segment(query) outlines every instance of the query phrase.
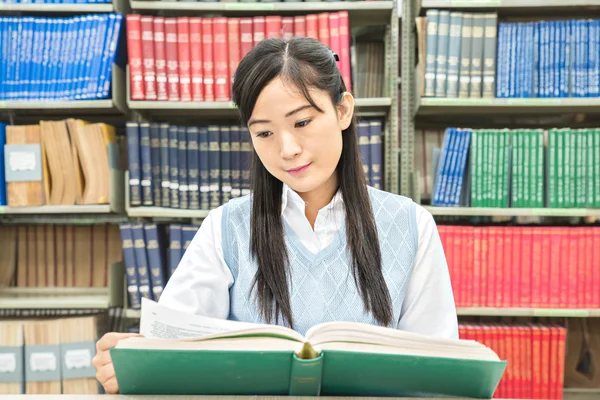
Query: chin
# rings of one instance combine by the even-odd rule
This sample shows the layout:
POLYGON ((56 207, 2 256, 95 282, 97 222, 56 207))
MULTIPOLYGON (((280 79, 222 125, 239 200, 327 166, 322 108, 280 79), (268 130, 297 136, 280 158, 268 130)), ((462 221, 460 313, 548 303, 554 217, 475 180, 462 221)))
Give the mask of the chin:
POLYGON ((321 186, 325 182, 316 182, 311 179, 287 179, 282 181, 289 186, 293 190, 299 193, 305 193, 310 192, 316 189, 321 186))

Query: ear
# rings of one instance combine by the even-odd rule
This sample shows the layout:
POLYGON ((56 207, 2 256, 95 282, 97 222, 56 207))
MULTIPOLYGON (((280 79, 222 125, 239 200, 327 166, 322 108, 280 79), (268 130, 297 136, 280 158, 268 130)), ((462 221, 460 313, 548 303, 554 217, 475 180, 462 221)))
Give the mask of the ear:
POLYGON ((338 119, 340 128, 342 131, 348 128, 352 120, 354 112, 354 99, 351 93, 347 92, 344 92, 340 102, 337 106, 338 119))

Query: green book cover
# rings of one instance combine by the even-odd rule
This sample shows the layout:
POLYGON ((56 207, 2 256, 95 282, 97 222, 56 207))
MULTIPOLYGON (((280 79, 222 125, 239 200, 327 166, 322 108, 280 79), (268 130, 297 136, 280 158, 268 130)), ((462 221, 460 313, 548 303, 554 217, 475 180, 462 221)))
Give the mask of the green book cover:
POLYGON ((168 395, 235 395, 348 396, 452 396, 491 399, 508 364, 489 348, 475 341, 437 338, 391 328, 351 322, 331 322, 313 326, 304 336, 284 326, 251 324, 220 320, 189 314, 187 320, 182 320, 183 313, 165 307, 147 299, 143 299, 140 333, 145 336, 120 340, 110 352, 120 393, 127 395, 147 394, 168 395), (213 325, 217 328, 213 332, 194 337, 191 333, 198 327, 205 330, 213 325), (178 330, 184 334, 183 339, 171 339, 178 330))
POLYGON ((590 129, 586 129, 585 134, 586 146, 585 144, 586 152, 586 202, 585 207, 593 207, 594 205, 594 149, 594 141, 593 143, 594 130, 590 129))
POLYGON ((547 195, 548 207, 553 208, 557 207, 556 178, 556 143, 557 137, 555 128, 548 131, 548 140, 546 168, 547 172, 546 178, 547 184, 547 195))
POLYGON ((561 129, 557 131, 556 162, 557 199, 557 204, 558 208, 565 208, 566 204, 565 197, 565 171, 567 170, 565 161, 566 147, 565 149, 566 144, 565 135, 566 129, 561 129))
POLYGON ((479 153, 479 133, 477 130, 473 130, 471 134, 470 152, 471 178, 471 207, 480 207, 477 199, 479 186, 478 186, 480 174, 480 166, 479 153))
POLYGON ((594 191, 595 203, 595 207, 600 207, 600 129, 594 129, 593 135, 594 137, 594 178, 595 186, 594 191))
POLYGON ((537 171, 536 183, 537 185, 535 193, 536 193, 536 207, 543 208, 545 203, 544 188, 544 138, 545 132, 542 130, 538 130, 537 133, 537 146, 536 144, 537 157, 536 161, 537 171))
POLYGON ((572 208, 576 206, 576 195, 577 187, 576 183, 577 179, 577 136, 575 130, 569 130, 568 136, 570 144, 569 149, 570 154, 569 157, 569 170, 570 174, 568 178, 568 187, 569 203, 569 207, 572 208))
POLYGON ((523 178, 524 176, 523 187, 523 207, 530 207, 530 191, 531 169, 531 132, 528 130, 524 132, 523 139, 524 139, 523 146, 523 161, 524 171, 523 178))

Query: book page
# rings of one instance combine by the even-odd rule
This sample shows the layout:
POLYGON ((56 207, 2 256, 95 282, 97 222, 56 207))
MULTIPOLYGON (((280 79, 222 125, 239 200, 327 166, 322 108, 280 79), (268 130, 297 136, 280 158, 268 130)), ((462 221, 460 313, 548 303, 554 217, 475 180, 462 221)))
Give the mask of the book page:
POLYGON ((189 314, 163 306, 154 301, 150 300, 146 298, 142 298, 141 316, 140 323, 140 334, 149 339, 196 339, 207 335, 211 335, 219 333, 258 327, 263 326, 258 324, 253 324, 219 319, 197 315, 189 314))

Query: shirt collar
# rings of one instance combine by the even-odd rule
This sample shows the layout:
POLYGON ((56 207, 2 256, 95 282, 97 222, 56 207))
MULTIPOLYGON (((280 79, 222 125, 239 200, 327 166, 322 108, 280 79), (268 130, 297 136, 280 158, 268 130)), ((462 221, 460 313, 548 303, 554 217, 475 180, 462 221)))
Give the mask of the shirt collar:
MULTIPOLYGON (((305 209, 305 203, 298 193, 297 193, 287 185, 288 184, 283 183, 282 198, 282 203, 281 214, 283 214, 287 207, 294 206, 299 208, 303 213, 305 209)), ((331 209, 335 207, 337 208, 343 206, 343 197, 340 190, 338 190, 332 199, 322 210, 326 210, 331 209)))

